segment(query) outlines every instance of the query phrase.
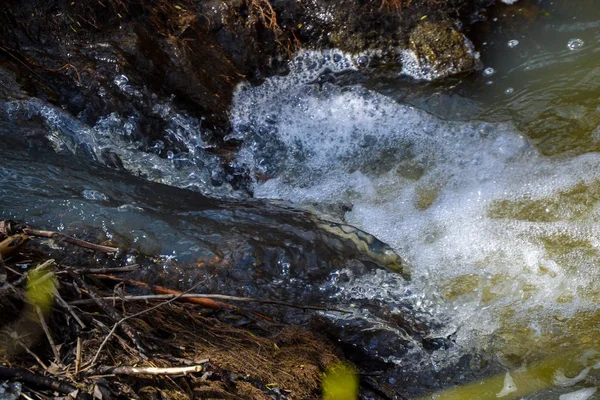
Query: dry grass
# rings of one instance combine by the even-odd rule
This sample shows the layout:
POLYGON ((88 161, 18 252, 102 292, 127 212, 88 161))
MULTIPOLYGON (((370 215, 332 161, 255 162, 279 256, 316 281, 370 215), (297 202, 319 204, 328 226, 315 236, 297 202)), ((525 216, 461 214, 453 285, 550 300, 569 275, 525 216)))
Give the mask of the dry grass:
POLYGON ((402 9, 411 5, 412 1, 413 0, 381 0, 381 4, 380 9, 385 9, 389 12, 398 12, 402 11, 402 9))
MULTIPOLYGON (((95 303, 65 308, 64 304, 94 294, 103 296, 112 294, 114 282, 104 280, 101 275, 88 275, 84 270, 53 263, 48 273, 55 277, 58 294, 50 312, 40 318, 28 311, 33 306, 27 301, 26 276, 20 266, 25 263, 34 268, 48 256, 26 247, 20 255, 6 262, 6 285, 0 285, 0 354, 0 380, 7 371, 28 371, 42 380, 44 376, 88 393, 99 383, 95 376, 107 368, 118 366, 173 368, 194 364, 206 359, 201 372, 175 376, 163 375, 105 375, 103 385, 115 392, 112 396, 136 393, 168 399, 205 398, 236 398, 271 399, 272 390, 281 391, 293 399, 319 397, 321 376, 327 365, 339 361, 331 346, 302 328, 276 324, 256 317, 243 311, 210 311, 193 304, 159 300, 145 301, 117 301, 100 306, 95 303), (115 311, 118 318, 128 317, 126 331, 124 324, 115 325, 115 311), (131 338, 128 329, 141 339, 142 348, 131 338)), ((52 393, 52 388, 38 387, 34 393, 25 379, 24 393, 35 396, 37 392, 52 393)), ((91 252, 81 249, 81 263, 87 267, 91 252)), ((120 287, 119 291, 128 290, 126 285, 120 287)))
POLYGON ((248 7, 250 11, 250 15, 258 18, 265 27, 275 32, 276 34, 281 31, 281 29, 277 21, 277 15, 272 5, 269 0, 248 0, 248 7))

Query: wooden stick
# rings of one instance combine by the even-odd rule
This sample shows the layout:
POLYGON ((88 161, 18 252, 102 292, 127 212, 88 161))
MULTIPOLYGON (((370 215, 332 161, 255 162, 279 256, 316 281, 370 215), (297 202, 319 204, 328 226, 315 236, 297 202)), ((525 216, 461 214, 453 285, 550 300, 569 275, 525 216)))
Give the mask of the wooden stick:
POLYGON ((86 274, 102 274, 118 272, 127 272, 135 270, 139 268, 138 264, 131 265, 122 267, 116 267, 86 268, 76 268, 79 273, 86 274))
POLYGON ((79 373, 80 363, 81 365, 82 347, 82 343, 81 338, 79 335, 77 338, 76 352, 75 367, 75 373, 76 375, 79 373))
POLYGON ((61 366, 61 360, 59 352, 52 337, 49 329, 47 325, 43 314, 39 306, 34 306, 40 323, 43 329, 49 343, 52 349, 57 365, 61 366))
POLYGON ((141 343, 139 336, 135 330, 125 321, 120 321, 123 319, 119 312, 112 307, 102 299, 102 297, 95 293, 92 288, 79 277, 73 270, 69 269, 68 273, 77 284, 85 289, 88 293, 88 294, 94 301, 115 323, 115 329, 119 324, 124 331, 138 349, 142 358, 147 360, 148 358, 145 353, 145 350, 141 343))
POLYGON ((67 309, 72 316, 82 329, 85 329, 86 325, 83 322, 74 311, 72 307, 64 300, 56 288, 53 288, 53 293, 56 298, 58 302, 63 308, 67 309))
MULTIPOLYGON (((102 350, 119 325, 124 325, 126 320, 137 317, 160 307, 168 304, 178 299, 178 296, 175 297, 164 302, 134 314, 122 318, 117 322, 116 322, 111 330, 105 338, 98 349, 94 357, 87 368, 89 368, 94 365, 102 350)), ((202 283, 200 282, 194 286, 194 288, 202 283)), ((179 296, 183 295, 183 292, 179 296)))
MULTIPOLYGON (((216 294, 183 294, 179 295, 169 294, 159 294, 157 295, 141 295, 137 296, 133 295, 121 296, 111 296, 103 297, 104 300, 111 301, 119 300, 126 301, 137 301, 160 300, 165 300, 177 298, 182 299, 202 299, 206 298, 210 299, 214 298, 224 300, 244 302, 251 302, 265 304, 271 304, 307 310, 330 311, 351 314, 350 311, 340 309, 317 306, 300 305, 296 304, 273 300, 267 300, 245 297, 239 297, 216 294)), ((92 300, 78 300, 70 302, 71 305, 91 304, 92 300)))
POLYGON ((156 367, 144 367, 122 366, 115 367, 113 366, 100 366, 87 374, 86 375, 110 374, 117 375, 176 375, 194 372, 202 372, 203 368, 202 364, 209 362, 209 359, 199 360, 198 365, 175 367, 160 368, 156 367))
MULTIPOLYGON (((25 272, 16 280, 12 284, 13 286, 18 287, 22 285, 27 282, 29 275, 33 273, 44 269, 52 265, 56 261, 53 259, 49 259, 42 263, 37 266, 31 270, 25 272)), ((48 279, 53 273, 51 272, 37 279, 35 283, 41 283, 48 279)))
MULTIPOLYGON (((116 333, 112 334, 117 340, 123 349, 127 352, 132 355, 136 355, 136 350, 132 347, 130 346, 126 340, 116 333)), ((112 330, 107 325, 103 324, 100 320, 96 319, 92 319, 92 323, 96 328, 101 330, 107 333, 108 333, 112 330)))
POLYGON ((115 247, 106 246, 92 243, 63 234, 59 232, 43 230, 39 230, 30 228, 24 228, 23 231, 27 234, 33 236, 49 238, 58 238, 63 240, 68 243, 81 247, 89 249, 106 253, 117 253, 119 249, 115 247))
POLYGON ((23 370, 18 370, 0 366, 0 378, 4 379, 17 380, 42 388, 49 389, 64 394, 77 393, 75 398, 79 400, 93 400, 90 395, 79 390, 76 387, 64 382, 59 381, 48 377, 36 374, 23 370))
POLYGON ((26 345, 21 341, 17 339, 16 338, 16 343, 20 345, 28 354, 32 356, 45 371, 48 371, 48 367, 34 352, 30 350, 28 346, 26 345))
POLYGON ((208 298, 209 297, 201 297, 197 296, 193 297, 178 296, 183 294, 182 292, 172 289, 157 285, 150 285, 144 282, 132 279, 116 277, 118 276, 99 274, 94 274, 94 276, 125 282, 131 285, 147 289, 156 293, 169 295, 173 295, 185 298, 187 302, 197 304, 205 308, 218 309, 225 309, 234 310, 238 308, 235 306, 208 298))
POLYGON ((20 233, 22 234, 16 234, 6 238, 0 242, 0 255, 4 259, 10 256, 29 240, 29 238, 26 234, 20 233))

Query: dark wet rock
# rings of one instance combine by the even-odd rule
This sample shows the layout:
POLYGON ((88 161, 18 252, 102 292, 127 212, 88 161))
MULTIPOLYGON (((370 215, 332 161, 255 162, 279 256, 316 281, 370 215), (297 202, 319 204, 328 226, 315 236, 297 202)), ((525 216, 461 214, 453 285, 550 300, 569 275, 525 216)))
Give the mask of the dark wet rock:
MULTIPOLYGON (((310 0, 301 2, 293 0, 179 1, 108 0, 104 2, 73 2, 54 0, 42 3, 32 0, 6 0, 0 13, 0 100, 36 98, 65 110, 85 125, 124 131, 130 146, 165 159, 193 154, 199 149, 217 157, 221 163, 209 180, 216 186, 226 184, 237 190, 249 192, 248 171, 240 170, 229 163, 239 142, 224 139, 230 131, 228 112, 236 86, 243 81, 259 83, 266 77, 287 72, 289 57, 300 48, 338 48, 351 53, 368 52, 356 57, 356 65, 365 73, 390 73, 396 77, 400 67, 399 49, 408 47, 409 32, 424 18, 428 21, 461 20, 466 27, 470 16, 485 0, 405 1, 310 0), (185 120, 187 135, 181 135, 173 125, 179 115, 185 120), (106 119, 120 120, 111 125, 106 119), (198 139, 190 137, 192 130, 198 139)), ((437 54, 436 66, 448 72, 468 70, 472 57, 455 49, 460 33, 452 29, 441 41, 434 33, 420 35, 419 49, 428 48, 437 54), (454 46, 451 52, 437 46, 438 42, 454 46)), ((363 79, 360 73, 338 75, 330 74, 318 78, 315 82, 334 81, 338 84, 355 83, 363 79)), ((119 170, 123 163, 112 155, 96 159, 119 170)))
POLYGON ((439 79, 451 75, 472 71, 481 67, 481 63, 472 43, 467 37, 461 33, 449 22, 442 22, 436 23, 425 21, 412 30, 409 40, 409 48, 415 55, 420 68, 427 71, 432 76, 439 79))
MULTIPOLYGON (((112 112, 126 113, 133 107, 145 114, 149 102, 157 101, 152 95, 172 100, 182 109, 205 118, 203 127, 214 134, 216 143, 228 130, 227 112, 235 86, 242 80, 257 82, 267 76, 286 72, 286 60, 298 48, 336 47, 349 52, 375 51, 379 62, 397 62, 396 48, 406 46, 410 31, 423 18, 433 21, 461 18, 465 23, 482 2, 473 0, 410 1, 400 8, 389 8, 392 2, 344 0, 338 2, 319 0, 300 2, 288 0, 182 1, 176 4, 167 1, 147 2, 132 0, 97 2, 70 2, 55 0, 46 2, 7 0, 0 14, 0 68, 11 71, 24 92, 62 106, 89 124, 112 112), (120 75, 125 75, 137 90, 121 90, 113 84, 120 75)), ((157 131, 156 121, 151 118, 138 128, 147 136, 157 131)), ((431 35, 422 35, 422 42, 432 42, 431 35)), ((443 38, 442 42, 454 45, 454 41, 443 38)), ((0 93, 5 98, 11 98, 10 93, 0 93)))

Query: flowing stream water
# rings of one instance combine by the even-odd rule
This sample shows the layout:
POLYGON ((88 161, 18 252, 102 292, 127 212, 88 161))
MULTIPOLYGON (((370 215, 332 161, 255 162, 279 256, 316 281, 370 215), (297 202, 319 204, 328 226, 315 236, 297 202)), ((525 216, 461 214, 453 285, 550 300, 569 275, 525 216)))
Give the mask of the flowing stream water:
MULTIPOLYGON (((223 280, 208 289, 254 295, 266 288, 268 294, 293 300, 297 296, 326 299, 333 304, 354 304, 354 318, 371 321, 369 327, 342 320, 340 327, 380 332, 353 343, 396 367, 383 378, 413 397, 426 394, 435 398, 593 399, 600 382, 600 226, 600 2, 583 0, 577 3, 566 1, 524 1, 521 6, 498 6, 478 32, 484 70, 472 77, 453 78, 441 84, 418 81, 418 70, 392 78, 367 79, 358 85, 343 77, 359 73, 355 57, 334 51, 299 53, 291 63, 290 75, 267 79, 261 86, 242 85, 237 91, 231 113, 233 132, 228 139, 243 142, 232 166, 251 175, 253 196, 265 202, 223 203, 152 183, 148 180, 191 189, 216 197, 241 200, 249 197, 218 178, 223 173, 201 138, 201 121, 166 104, 157 104, 152 112, 170 122, 164 136, 182 144, 183 152, 163 154, 160 141, 142 146, 130 137, 137 116, 109 115, 89 127, 62 111, 36 99, 8 101, 1 106, 0 134, 4 139, 1 168, 3 216, 46 227, 73 228, 85 224, 131 241, 144 251, 187 262, 224 255, 242 266, 271 265, 261 284, 250 290, 255 275, 233 277, 244 282, 242 289, 223 280), (362 268, 335 255, 347 249, 334 244, 322 220, 352 225, 390 245, 407 263, 411 281, 379 268, 362 268), (120 168, 143 179, 88 163, 92 161, 106 164, 107 153, 121 159, 120 168), (288 209, 290 203, 318 214, 319 218, 288 209), (36 135, 49 138, 49 146, 34 144, 36 135), (289 272, 299 264, 310 266, 305 272, 289 272), (471 387, 462 384, 493 374, 471 387), (325 274, 313 273, 318 267, 328 268, 325 274)), ((123 75, 112 83, 121 91, 135 94, 136 89, 123 75)), ((192 280, 195 275, 183 272, 170 278, 174 281, 192 280)))
MULTIPOLYGON (((600 367, 597 361, 577 358, 600 350, 599 276, 600 156, 597 152, 600 118, 600 3, 593 2, 530 2, 521 8, 498 7, 482 37, 484 70, 474 79, 445 83, 444 90, 433 84, 420 84, 403 79, 368 82, 362 86, 339 86, 323 80, 319 85, 308 85, 320 71, 336 72, 346 61, 340 53, 304 54, 296 59, 290 76, 273 78, 259 87, 244 87, 238 91, 232 116, 237 136, 245 145, 237 161, 252 170, 257 178, 253 193, 256 197, 289 200, 297 204, 342 203, 352 209, 345 214, 345 221, 377 236, 410 262, 413 292, 428 293, 429 313, 451 318, 438 335, 451 335, 461 348, 494 353, 497 362, 507 370, 525 368, 529 363, 565 352, 561 362, 579 377, 561 386, 581 383, 584 391, 572 395, 579 399, 593 392, 599 376, 589 377, 587 372, 600 367)), ((478 398, 526 396, 525 384, 506 379, 488 394, 481 388, 478 398)), ((367 284, 361 287, 366 296, 395 295, 391 289, 367 284)), ((537 395, 555 397, 572 389, 554 389, 537 395)), ((447 354, 433 354, 431 364, 448 362, 447 354)), ((561 372, 555 370, 554 382, 559 388, 561 372)), ((418 79, 420 71, 406 71, 418 79)))

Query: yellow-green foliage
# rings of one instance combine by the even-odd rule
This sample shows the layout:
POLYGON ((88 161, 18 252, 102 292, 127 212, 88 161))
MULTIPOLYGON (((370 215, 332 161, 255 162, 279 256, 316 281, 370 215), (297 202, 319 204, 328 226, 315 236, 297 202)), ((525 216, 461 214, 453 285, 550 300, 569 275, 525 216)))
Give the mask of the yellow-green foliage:
POLYGON ((53 273, 46 268, 42 268, 34 270, 30 273, 26 288, 25 296, 28 304, 32 305, 32 308, 39 307, 43 314, 47 314, 51 307, 54 299, 54 291, 56 287, 56 279, 53 273))
POLYGON ((353 400, 358 398, 359 380, 355 369, 353 366, 343 363, 337 363, 328 367, 322 381, 323 395, 323 400, 353 400))

